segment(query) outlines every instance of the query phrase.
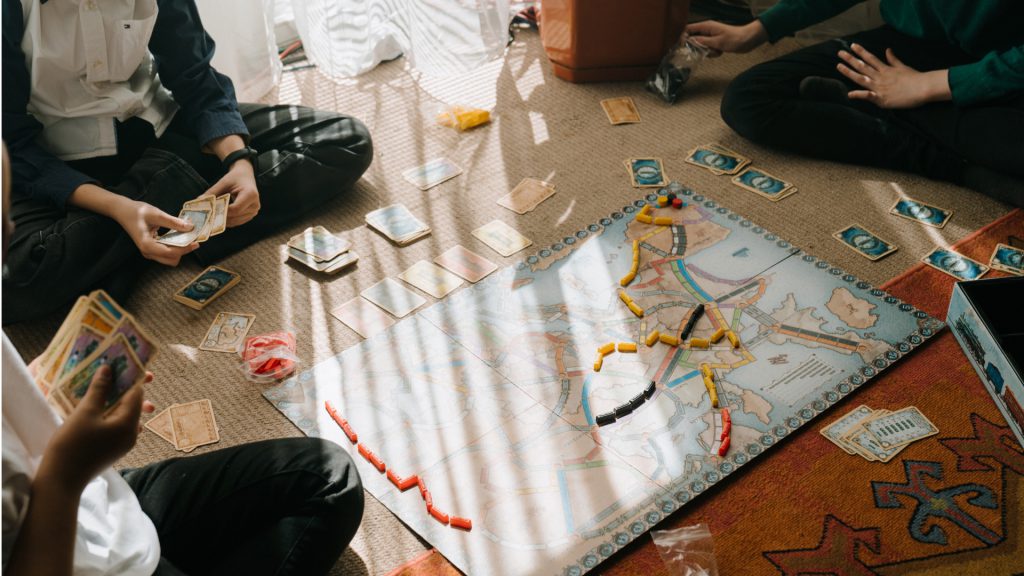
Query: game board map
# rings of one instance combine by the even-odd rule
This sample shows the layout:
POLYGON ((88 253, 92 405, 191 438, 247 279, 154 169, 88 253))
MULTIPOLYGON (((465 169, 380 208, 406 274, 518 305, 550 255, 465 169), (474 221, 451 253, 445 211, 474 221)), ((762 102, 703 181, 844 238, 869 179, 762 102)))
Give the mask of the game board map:
POLYGON ((633 213, 658 197, 655 193, 443 300, 325 362, 264 392, 266 398, 307 435, 332 438, 352 453, 366 488, 464 573, 532 574, 561 565, 557 573, 582 575, 672 513, 836 403, 939 331, 945 324, 817 258, 699 194, 673 183, 671 187, 689 203, 683 224, 641 235, 647 261, 631 290, 644 302, 645 318, 636 318, 617 301, 618 279, 629 264, 630 238, 633 213), (589 369, 595 348, 609 339, 640 341, 652 327, 674 325, 695 302, 713 303, 708 314, 741 334, 742 349, 705 351, 719 371, 721 401, 733 414, 732 448, 724 459, 709 453, 718 424, 690 356, 693 351, 657 345, 638 354, 618 355, 598 374, 589 369), (417 474, 429 484, 436 503, 449 513, 473 518, 473 532, 450 530, 426 515, 418 496, 400 493, 357 454, 321 406, 330 400, 383 459, 401 475, 417 474), (640 392, 651 379, 659 381, 657 394, 629 418, 597 430, 593 415, 640 392), (749 296, 742 305, 728 305, 732 299, 749 296))

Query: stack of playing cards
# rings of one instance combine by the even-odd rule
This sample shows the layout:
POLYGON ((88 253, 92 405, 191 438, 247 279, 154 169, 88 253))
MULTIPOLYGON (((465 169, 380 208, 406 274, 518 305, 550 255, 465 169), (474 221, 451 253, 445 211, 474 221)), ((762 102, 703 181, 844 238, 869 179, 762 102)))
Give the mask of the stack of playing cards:
POLYGON ((997 244, 990 258, 990 264, 991 268, 1019 276, 1024 275, 1024 249, 1001 243, 997 244))
POLYGON ((80 297, 54 338, 38 360, 35 375, 37 385, 64 416, 69 415, 80 402, 90 385, 94 375, 101 366, 108 365, 112 368, 113 383, 106 400, 107 408, 113 407, 124 393, 144 380, 147 365, 155 353, 156 344, 133 318, 102 290, 96 290, 87 297, 80 297))
POLYGON ((211 402, 207 398, 183 404, 174 404, 153 417, 146 423, 145 427, 174 446, 176 450, 184 452, 191 452, 197 447, 214 443, 220 441, 219 430, 214 415, 211 402))
POLYGON ((314 226, 289 239, 287 245, 289 258, 303 264, 314 271, 333 274, 357 262, 359 257, 354 251, 350 251, 351 242, 332 234, 322 226, 314 226))
POLYGON ((241 281, 241 275, 218 266, 211 266, 191 280, 174 294, 173 299, 195 310, 200 310, 241 281))
POLYGON ((939 430, 915 407, 909 407, 893 412, 886 410, 874 410, 866 405, 862 405, 820 430, 821 434, 848 453, 861 456, 870 461, 888 462, 912 442, 937 434, 939 430))
POLYGON ((686 162, 702 167, 717 175, 736 175, 745 167, 751 163, 750 159, 722 146, 715 144, 710 144, 692 149, 686 159, 686 162))
POLYGON ((392 241, 400 246, 405 246, 429 234, 431 230, 428 226, 411 214, 403 204, 394 204, 371 212, 365 215, 365 220, 368 225, 386 236, 392 241))
POLYGON ((159 237, 157 241, 166 245, 182 247, 187 246, 195 242, 202 242, 225 231, 227 226, 227 215, 230 202, 230 194, 226 194, 216 197, 201 197, 185 203, 177 217, 193 223, 193 228, 188 232, 171 231, 159 237))

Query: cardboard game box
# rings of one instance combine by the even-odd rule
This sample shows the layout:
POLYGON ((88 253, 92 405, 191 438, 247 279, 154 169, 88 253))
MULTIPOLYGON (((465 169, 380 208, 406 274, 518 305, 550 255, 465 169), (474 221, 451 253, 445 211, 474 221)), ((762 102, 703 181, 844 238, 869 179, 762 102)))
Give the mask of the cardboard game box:
POLYGON ((947 323, 996 404, 1020 442, 1024 445, 1024 383, 1021 378, 1024 373, 1024 308, 1019 301, 1024 292, 1024 277, 1012 277, 959 282, 955 285, 947 315, 947 323))

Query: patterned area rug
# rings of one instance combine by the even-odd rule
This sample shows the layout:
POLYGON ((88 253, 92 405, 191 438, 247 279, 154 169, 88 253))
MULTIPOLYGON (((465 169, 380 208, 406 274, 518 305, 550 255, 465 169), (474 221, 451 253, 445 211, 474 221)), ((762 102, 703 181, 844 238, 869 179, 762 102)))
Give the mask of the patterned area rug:
MULTIPOLYGON (((784 446, 730 478, 657 528, 666 529, 706 522, 712 531, 720 574, 743 574, 928 575, 995 574, 1024 574, 1024 453, 949 331, 884 374, 879 380, 851 395, 820 423, 795 433, 784 446), (841 451, 817 431, 861 403, 876 409, 916 406, 940 428, 939 434, 910 446, 888 463, 869 462, 841 451)), ((922 264, 881 286, 892 294, 937 317, 944 318, 954 279, 922 264)), ((957 251, 986 263, 996 242, 1005 242, 1009 234, 1024 236, 1024 212, 1016 210, 957 243, 957 251)), ((651 576, 669 573, 650 539, 642 538, 601 566, 606 574, 651 576)), ((439 554, 429 553, 393 571, 394 575, 458 574, 439 554)))

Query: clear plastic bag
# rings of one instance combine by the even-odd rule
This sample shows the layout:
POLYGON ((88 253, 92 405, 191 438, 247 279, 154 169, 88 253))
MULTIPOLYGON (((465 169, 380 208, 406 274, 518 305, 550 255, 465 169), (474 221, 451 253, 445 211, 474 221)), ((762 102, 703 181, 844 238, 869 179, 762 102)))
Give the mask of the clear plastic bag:
POLYGON ((651 531, 651 535, 659 554, 673 576, 718 576, 717 563, 715 556, 712 536, 706 524, 703 523, 671 530, 659 530, 651 531))
POLYGON ((258 383, 269 383, 286 377, 294 372, 299 363, 299 359, 295 352, 295 342, 294 335, 290 332, 283 331, 248 338, 243 349, 240 369, 248 380, 258 383))
POLYGON ((706 47, 692 40, 688 35, 684 34, 679 43, 674 46, 663 59, 655 73, 648 80, 646 86, 649 91, 658 95, 668 103, 675 103, 681 94, 683 86, 687 83, 692 74, 703 60, 708 57, 710 50, 706 47))

